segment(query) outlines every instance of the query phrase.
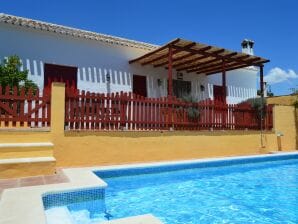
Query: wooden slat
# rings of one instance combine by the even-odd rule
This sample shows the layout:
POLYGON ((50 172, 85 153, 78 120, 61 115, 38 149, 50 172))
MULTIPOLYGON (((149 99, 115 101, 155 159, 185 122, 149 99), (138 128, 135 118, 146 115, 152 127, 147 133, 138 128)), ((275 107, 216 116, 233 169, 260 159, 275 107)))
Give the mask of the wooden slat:
MULTIPOLYGON (((140 64, 144 66, 145 65, 150 64, 157 61, 164 59, 166 59, 168 57, 168 53, 164 54, 158 57, 156 57, 152 59, 142 63, 140 64)), ((185 46, 185 48, 191 48, 191 47, 196 45, 196 43, 194 42, 192 43, 191 43, 185 46)), ((178 50, 175 50, 171 53, 174 55, 182 51, 178 50)))
MULTIPOLYGON (((213 64, 212 63, 220 61, 221 64, 222 62, 223 61, 217 58, 214 59, 213 59, 206 61, 199 63, 201 62, 199 62, 195 64, 190 65, 179 68, 177 68, 177 71, 186 70, 188 71, 186 72, 191 72, 188 70, 193 69, 198 67, 201 68, 209 67, 205 65, 209 65, 212 66, 210 65, 211 63, 213 67, 213 64)), ((237 55, 237 54, 238 53, 234 52, 230 54, 225 56, 225 58, 227 58, 237 55)))
MULTIPOLYGON (((175 130, 188 130, 209 129, 220 130, 224 129, 229 130, 252 129, 259 129, 260 127, 258 120, 256 117, 256 112, 247 102, 239 105, 227 105, 223 100, 219 101, 206 100, 196 103, 188 103, 174 97, 165 97, 157 99, 147 98, 130 93, 99 94, 89 93, 73 94, 69 91, 66 91, 66 100, 68 100, 66 114, 65 118, 73 129, 88 129, 89 127, 93 130, 122 130, 122 127, 135 130, 159 130, 168 129, 173 126, 175 130), (200 113, 199 119, 190 118, 187 111, 189 107, 197 108, 200 113), (81 122, 80 127, 71 122, 81 122), (75 108, 79 108, 79 113, 77 113, 75 108), (72 101, 77 103, 71 104, 72 101)), ((263 126, 268 130, 272 127, 272 108, 267 108, 266 113, 268 117, 265 117, 263 126)), ((7 117, 1 120, 8 122, 17 121, 16 118, 7 117)), ((38 117, 34 122, 43 122, 42 118, 38 117)))
MULTIPOLYGON (((173 63, 177 62, 178 60, 178 63, 173 65, 175 66, 174 67, 181 65, 185 63, 190 63, 188 62, 193 60, 194 59, 184 60, 195 55, 194 53, 189 53, 185 55, 184 55, 174 58, 173 59, 173 63)), ((167 60, 166 62, 158 63, 160 64, 155 64, 154 67, 158 67, 163 66, 169 63, 168 62, 167 60)), ((209 46, 201 49, 202 51, 206 51, 212 48, 213 47, 209 46)), ((205 58, 205 57, 204 55, 201 59, 205 58)), ((199 58, 198 60, 200 60, 199 58)))
MULTIPOLYGON (((190 70, 187 71, 190 72, 197 72, 197 74, 206 73, 208 73, 212 71, 216 71, 218 70, 222 71, 222 67, 223 63, 218 63, 213 65, 212 65, 202 68, 198 68, 190 70)), ((239 62, 234 62, 230 63, 225 63, 225 68, 226 70, 234 67, 237 66, 247 67, 247 64, 246 64, 239 62)), ((249 62, 253 63, 254 61, 258 61, 258 58, 253 58, 255 59, 250 59, 249 62)))
POLYGON ((135 62, 137 62, 145 58, 155 54, 163 50, 168 48, 170 44, 171 45, 174 44, 180 41, 180 38, 178 38, 172 41, 168 44, 161 47, 146 54, 135 59, 129 61, 129 64, 131 64, 135 62))

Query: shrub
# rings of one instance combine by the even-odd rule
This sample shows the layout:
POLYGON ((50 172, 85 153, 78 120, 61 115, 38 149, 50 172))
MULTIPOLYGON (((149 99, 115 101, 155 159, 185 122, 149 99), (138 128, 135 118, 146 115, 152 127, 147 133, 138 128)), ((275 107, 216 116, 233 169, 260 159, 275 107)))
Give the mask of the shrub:
POLYGON ((184 95, 182 98, 183 101, 191 104, 187 107, 186 111, 187 109, 187 114, 190 119, 194 120, 199 118, 200 114, 198 107, 197 107, 193 105, 197 103, 197 99, 194 97, 190 95, 184 95))

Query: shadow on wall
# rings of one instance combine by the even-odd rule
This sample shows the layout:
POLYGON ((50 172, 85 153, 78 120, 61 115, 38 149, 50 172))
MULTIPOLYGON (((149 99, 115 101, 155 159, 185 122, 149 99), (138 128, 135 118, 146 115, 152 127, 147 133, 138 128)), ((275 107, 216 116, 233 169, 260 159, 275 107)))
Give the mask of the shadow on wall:
POLYGON ((92 67, 80 67, 82 68, 78 68, 78 72, 79 80, 82 81, 94 83, 103 83, 110 82, 111 84, 120 85, 126 85, 130 86, 131 84, 131 75, 129 72, 113 70, 112 69, 92 67))
MULTIPOLYGON (((78 67, 78 72, 77 76, 78 84, 85 89, 89 89, 91 91, 95 91, 99 89, 107 89, 107 82, 111 85, 118 85, 124 87, 128 89, 131 88, 132 78, 131 72, 115 70, 110 68, 100 68, 93 66, 87 67, 78 67)), ((44 63, 60 64, 54 61, 43 61, 32 59, 25 58, 21 59, 22 64, 21 70, 28 70, 29 78, 38 84, 39 88, 43 89, 44 81, 44 63)), ((73 65, 65 64, 67 66, 77 66, 73 65)))

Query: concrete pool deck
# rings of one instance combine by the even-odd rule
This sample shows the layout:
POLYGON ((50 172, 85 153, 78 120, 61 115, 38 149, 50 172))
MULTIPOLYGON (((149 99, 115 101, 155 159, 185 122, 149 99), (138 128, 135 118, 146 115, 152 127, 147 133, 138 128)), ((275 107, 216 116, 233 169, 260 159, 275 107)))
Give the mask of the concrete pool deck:
MULTIPOLYGON (((80 168, 73 168, 63 169, 63 172, 70 181, 64 183, 22 187, 5 189, 2 194, 0 205, 0 224, 20 224, 18 223, 26 224, 46 224, 46 219, 42 199, 42 195, 46 193, 63 192, 70 190, 74 190, 86 188, 99 187, 103 188, 107 187, 106 183, 95 175, 92 171, 116 169, 122 169, 136 167, 142 167, 159 166, 175 164, 179 164, 214 161, 220 161, 230 159, 260 158, 265 157, 274 157, 282 155, 298 155, 298 152, 292 152, 288 153, 283 153, 260 155, 217 158, 207 159, 203 159, 169 162, 148 163, 124 165, 104 166, 80 168)), ((134 224, 157 224, 161 223, 159 220, 151 215, 144 215, 146 216, 141 216, 124 219, 103 222, 103 224, 122 224, 127 223, 134 224)))

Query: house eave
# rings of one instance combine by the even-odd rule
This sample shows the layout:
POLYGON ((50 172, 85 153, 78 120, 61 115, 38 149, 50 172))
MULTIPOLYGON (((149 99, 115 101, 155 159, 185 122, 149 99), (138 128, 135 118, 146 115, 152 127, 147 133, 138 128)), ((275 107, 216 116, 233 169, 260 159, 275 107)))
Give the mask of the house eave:
POLYGON ((75 37, 93 40, 105 42, 111 44, 137 48, 146 50, 150 51, 155 49, 159 47, 158 45, 151 44, 139 41, 132 40, 120 37, 88 31, 61 25, 50 23, 32 19, 17 16, 1 13, 0 14, 0 23, 8 24, 16 26, 20 26, 25 28, 39 30, 48 32, 55 33, 62 35, 67 35, 75 37))

